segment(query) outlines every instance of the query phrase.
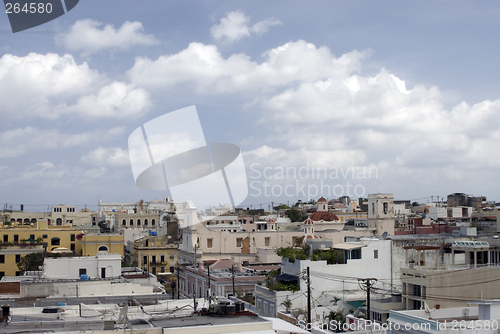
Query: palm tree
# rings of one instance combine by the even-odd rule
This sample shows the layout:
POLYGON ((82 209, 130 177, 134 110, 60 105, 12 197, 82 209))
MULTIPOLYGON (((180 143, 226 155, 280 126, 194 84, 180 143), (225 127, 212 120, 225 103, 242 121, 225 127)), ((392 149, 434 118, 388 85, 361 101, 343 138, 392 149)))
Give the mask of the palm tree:
POLYGON ((280 304, 283 305, 285 307, 286 313, 290 313, 290 310, 292 306, 292 302, 288 299, 288 296, 287 299, 280 304))

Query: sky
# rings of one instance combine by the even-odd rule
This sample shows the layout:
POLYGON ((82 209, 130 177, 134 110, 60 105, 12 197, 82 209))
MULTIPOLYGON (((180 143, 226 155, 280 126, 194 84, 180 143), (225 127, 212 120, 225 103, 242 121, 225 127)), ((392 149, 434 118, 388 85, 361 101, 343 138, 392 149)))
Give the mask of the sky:
MULTIPOLYGON (((82 0, 74 9, 59 18, 28 30, 12 33, 6 13, 0 14, 0 205, 25 205, 26 210, 46 210, 48 205, 65 204, 95 209, 100 197, 103 202, 131 202, 164 198, 169 192, 140 189, 135 183, 129 157, 128 138, 135 129, 160 115, 195 105, 207 143, 229 143, 239 146, 245 164, 248 194, 241 206, 264 207, 270 203, 288 203, 316 198, 364 197, 372 193, 393 193, 396 199, 425 200, 462 192, 495 200, 500 198, 498 183, 500 126, 499 55, 500 3, 493 1, 418 1, 180 1, 82 0)), ((210 186, 197 189, 208 197, 204 206, 210 204, 210 186)))

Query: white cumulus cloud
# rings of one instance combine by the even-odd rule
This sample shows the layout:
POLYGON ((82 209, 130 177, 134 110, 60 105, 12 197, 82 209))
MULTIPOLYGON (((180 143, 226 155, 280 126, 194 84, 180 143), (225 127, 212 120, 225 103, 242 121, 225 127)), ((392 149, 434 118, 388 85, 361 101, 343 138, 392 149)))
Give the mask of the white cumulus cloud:
POLYGON ((129 159, 128 152, 120 148, 105 148, 101 146, 93 150, 82 156, 80 160, 87 163, 100 166, 106 165, 109 166, 125 166, 130 164, 129 159))
POLYGON ((231 11, 224 17, 220 19, 220 23, 211 27, 211 35, 215 40, 227 42, 231 43, 239 40, 245 37, 248 37, 252 34, 261 34, 268 31, 271 26, 282 24, 278 19, 271 18, 258 22, 251 26, 249 26, 250 18, 240 11, 231 11))
POLYGON ((80 51, 85 55, 99 52, 103 50, 114 49, 125 50, 136 45, 142 45, 146 46, 158 44, 160 43, 153 35, 143 34, 144 29, 142 23, 137 21, 133 22, 125 21, 121 27, 117 29, 112 25, 108 24, 103 27, 103 23, 89 19, 84 19, 76 22, 70 29, 68 33, 62 33, 56 37, 57 42, 72 51, 80 51))
POLYGON ((122 82, 111 82, 105 76, 90 68, 87 63, 77 64, 72 55, 42 54, 31 53, 24 57, 7 54, 0 58, 0 108, 4 117, 14 119, 22 119, 26 117, 35 117, 49 119, 56 119, 64 116, 87 117, 105 117, 128 118, 138 116, 148 111, 151 105, 149 94, 145 89, 136 87, 122 82))

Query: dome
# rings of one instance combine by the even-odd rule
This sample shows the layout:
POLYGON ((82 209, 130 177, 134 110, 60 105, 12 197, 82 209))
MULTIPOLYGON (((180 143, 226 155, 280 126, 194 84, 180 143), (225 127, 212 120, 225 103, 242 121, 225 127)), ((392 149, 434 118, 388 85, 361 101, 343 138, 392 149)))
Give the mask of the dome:
POLYGON ((320 197, 322 198, 318 199, 317 203, 318 201, 318 203, 323 202, 327 202, 327 201, 324 197, 320 197))
POLYGON ((304 225, 314 225, 314 221, 308 217, 304 222, 304 225))
POLYGON ((328 211, 318 211, 311 214, 310 214, 308 219, 310 219, 314 221, 321 221, 319 220, 328 221, 338 221, 339 219, 336 215, 328 211))

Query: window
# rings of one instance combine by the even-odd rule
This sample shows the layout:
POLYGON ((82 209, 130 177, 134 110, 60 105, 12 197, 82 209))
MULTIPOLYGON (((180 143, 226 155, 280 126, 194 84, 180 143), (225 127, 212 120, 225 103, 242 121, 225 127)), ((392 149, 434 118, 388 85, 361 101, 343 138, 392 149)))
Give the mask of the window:
POLYGON ((1 254, 3 255, 0 255, 0 263, 5 263, 5 255, 1 254))
POLYGON ((74 252, 75 252, 76 248, 75 243, 71 243, 70 246, 70 250, 74 252))
POLYGON ((152 263, 155 264, 156 262, 156 255, 152 255, 152 263))
POLYGON ((213 239, 211 238, 207 238, 207 248, 212 248, 213 246, 213 239))
POLYGON ((146 266, 147 266, 148 256, 146 255, 144 256, 143 257, 143 265, 146 266))
POLYGON ((16 254, 15 257, 15 261, 16 263, 20 263, 21 257, 21 255, 20 254, 16 254))
POLYGON ((56 225, 62 225, 62 219, 61 218, 57 218, 56 223, 56 225))
POLYGON ((165 273, 165 267, 163 266, 160 267, 160 272, 163 273, 165 273))
POLYGON ((0 272, 0 279, 5 276, 5 272, 1 271, 3 272, 0 272))
POLYGON ((148 219, 145 219, 144 222, 144 226, 148 226, 148 219))
POLYGON ((137 221, 137 226, 140 226, 141 225, 141 221, 139 218, 137 221))
POLYGON ((130 219, 130 226, 133 226, 134 222, 133 224, 133 219, 130 219))
POLYGON ((71 234, 70 237, 70 241, 75 241, 75 234, 71 234))
POLYGON ((80 277, 81 275, 85 275, 87 273, 86 268, 81 268, 80 267, 79 272, 80 277))
POLYGON ((270 246, 270 237, 265 237, 265 246, 270 246))
POLYGON ((378 259, 378 250, 374 250, 374 259, 378 259))
POLYGON ((152 267, 152 274, 155 275, 156 275, 156 267, 152 267))
POLYGON ((169 256, 169 259, 173 261, 174 259, 175 261, 175 254, 174 256, 173 254, 169 256))
POLYGON ((35 235, 34 234, 30 234, 30 239, 35 240, 35 235))
POLYGON ((124 218, 122 221, 122 225, 125 226, 126 225, 126 221, 124 218))
POLYGON ((242 247, 242 243, 243 239, 241 238, 237 238, 236 241, 236 246, 238 247, 242 247))
POLYGON ((160 258, 160 262, 163 263, 165 262, 165 255, 161 255, 160 258))
POLYGON ((14 236, 14 242, 18 242, 19 241, 19 237, 16 233, 14 236))
POLYGON ((49 237, 48 236, 47 234, 43 234, 42 237, 43 238, 45 239, 49 237))
POLYGON ((100 252, 108 252, 109 250, 107 246, 103 245, 99 247, 98 250, 100 252))
POLYGON ((3 237, 3 242, 8 242, 8 235, 4 234, 3 237))
POLYGON ((60 239, 56 237, 53 237, 51 240, 51 245, 57 246, 60 245, 60 239))
POLYGON ((152 226, 155 226, 155 219, 152 219, 152 226))
POLYGON ((175 268, 173 267, 169 267, 169 269, 170 273, 174 273, 175 272, 175 268))
POLYGON ((383 210, 384 214, 388 214, 388 204, 389 203, 385 202, 383 204, 383 210))

